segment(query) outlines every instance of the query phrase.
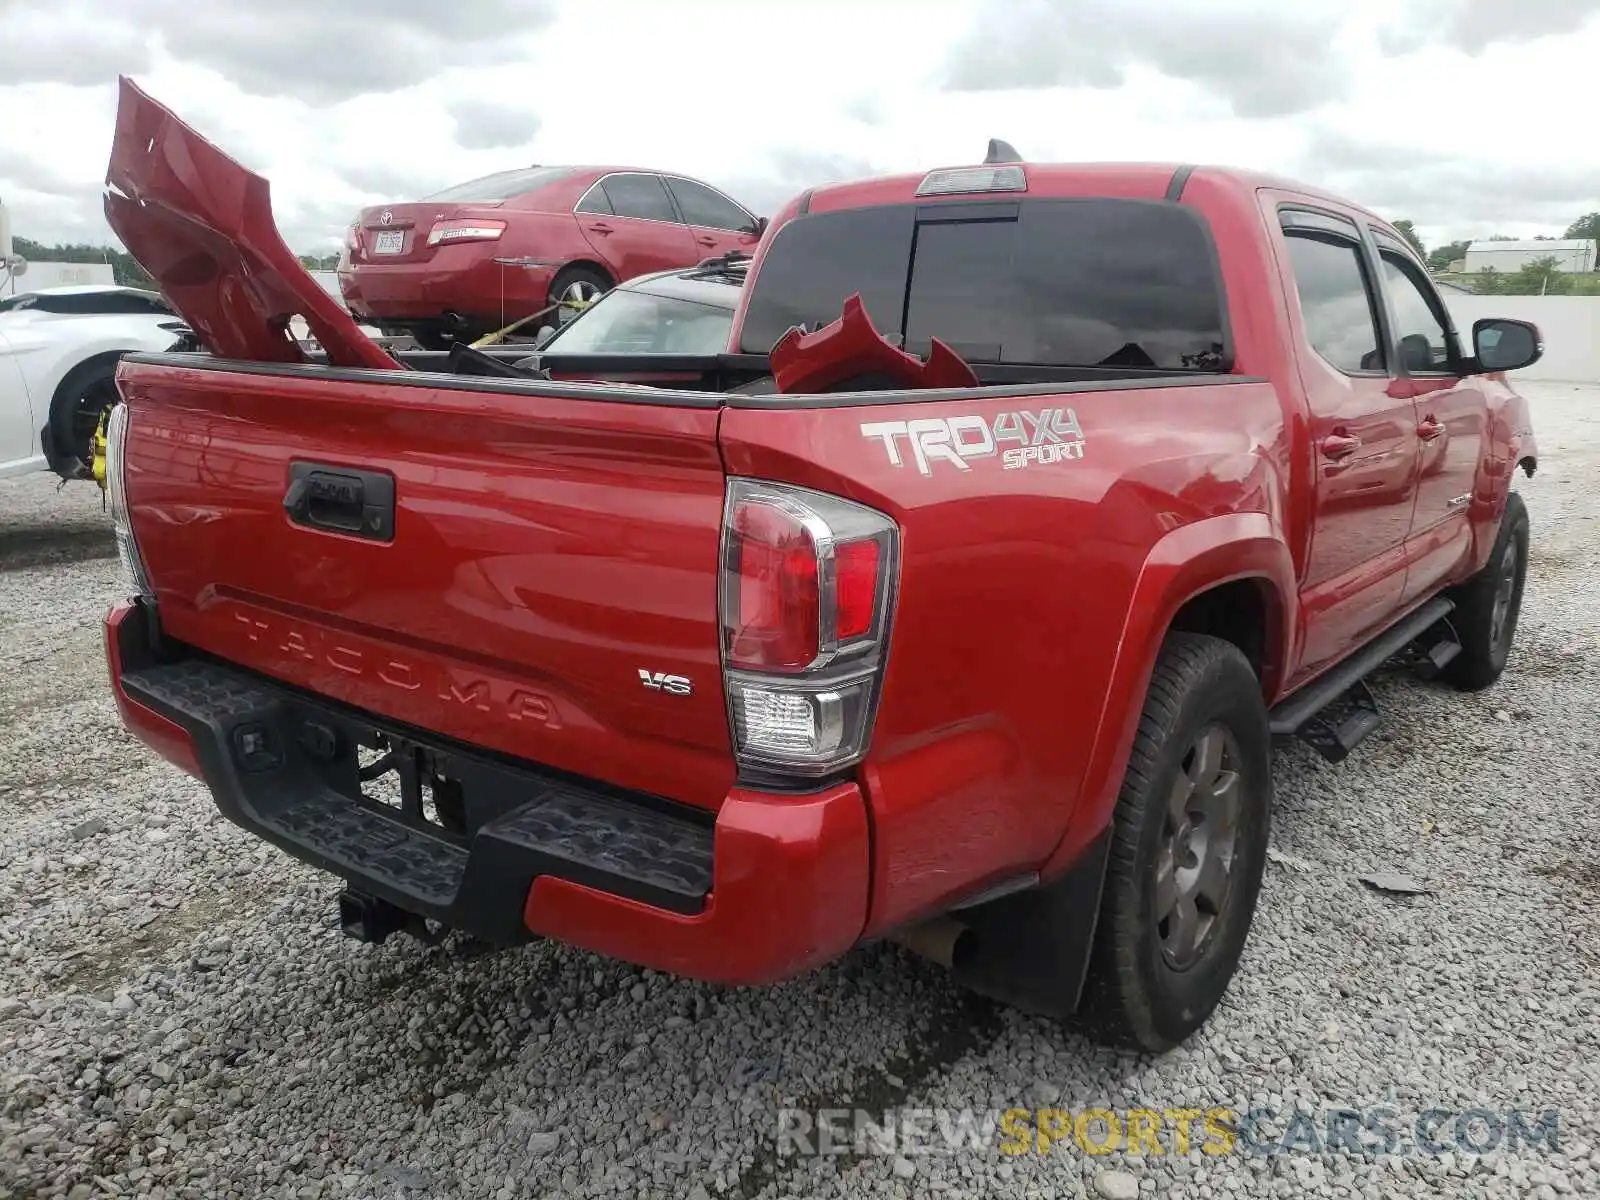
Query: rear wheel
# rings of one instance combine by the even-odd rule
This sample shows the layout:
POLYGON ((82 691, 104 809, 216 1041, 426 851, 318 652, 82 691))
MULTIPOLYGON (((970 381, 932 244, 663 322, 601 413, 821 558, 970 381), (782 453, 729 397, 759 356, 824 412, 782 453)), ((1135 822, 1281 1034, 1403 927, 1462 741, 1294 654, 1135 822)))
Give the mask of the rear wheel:
POLYGON ((591 267, 573 266, 562 270, 553 281, 550 291, 550 302, 559 306, 544 319, 544 324, 564 325, 611 288, 613 283, 606 275, 591 267))
POLYGON ((1515 635, 1525 582, 1529 543, 1529 518, 1520 494, 1512 490, 1509 494, 1496 539, 1485 566, 1452 594, 1458 607, 1452 616, 1463 651, 1443 668, 1442 678, 1462 691, 1478 691, 1496 682, 1504 670, 1515 635))
POLYGON ((1215 637, 1181 633, 1168 636, 1155 668, 1113 822, 1112 840, 1092 955, 1077 1020, 1098 1040, 1158 1053, 1174 1047, 1203 1025, 1220 1001, 1239 963, 1254 910, 1265 863, 1271 794, 1271 745, 1267 714, 1256 675, 1238 647, 1215 637))
POLYGON ((50 427, 54 465, 58 473, 70 477, 80 468, 87 469, 91 462, 93 437, 102 416, 118 399, 114 375, 121 355, 110 355, 88 361, 73 369, 58 387, 51 404, 50 427))

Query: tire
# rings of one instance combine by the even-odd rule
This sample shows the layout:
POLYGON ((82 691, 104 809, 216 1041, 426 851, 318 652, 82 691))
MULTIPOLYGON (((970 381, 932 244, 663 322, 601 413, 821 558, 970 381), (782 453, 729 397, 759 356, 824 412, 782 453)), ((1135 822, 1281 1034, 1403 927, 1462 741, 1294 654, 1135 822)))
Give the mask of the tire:
POLYGON ((591 302, 611 289, 614 285, 610 278, 601 271, 586 266, 571 266, 562 270, 552 282, 548 301, 563 306, 545 317, 540 323, 561 326, 571 320, 581 309, 568 309, 564 303, 569 300, 580 300, 586 303, 591 302))
POLYGON ((1206 1023, 1232 979, 1246 941, 1264 870, 1272 794, 1270 730, 1258 679, 1242 652, 1229 642, 1207 636, 1177 632, 1168 636, 1156 663, 1115 813, 1093 950, 1076 1021, 1097 1041, 1157 1054, 1173 1048, 1206 1023))
POLYGON ((1457 606, 1451 618, 1462 646, 1462 652, 1442 669, 1441 678, 1461 691, 1479 691, 1495 683, 1504 671, 1514 639, 1526 577, 1529 545, 1529 517, 1520 494, 1511 490, 1487 564, 1451 594, 1457 606))
POLYGON ((96 357, 78 365, 60 383, 52 399, 49 420, 54 470, 68 478, 76 467, 88 468, 92 460, 92 440, 102 415, 118 398, 115 383, 115 373, 120 354, 96 357))

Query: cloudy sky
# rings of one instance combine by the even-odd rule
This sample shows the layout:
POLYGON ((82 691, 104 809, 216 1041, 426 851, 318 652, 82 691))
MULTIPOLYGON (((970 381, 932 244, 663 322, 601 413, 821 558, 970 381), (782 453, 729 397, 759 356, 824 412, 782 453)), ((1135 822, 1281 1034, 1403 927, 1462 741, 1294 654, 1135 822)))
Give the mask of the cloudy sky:
POLYGON ((1032 160, 1168 160, 1232 163, 1288 174, 1350 195, 1393 219, 1411 218, 1430 244, 1480 235, 1558 233, 1581 213, 1600 209, 1600 145, 1592 98, 1600 64, 1600 0, 803 0, 126 0, 0 0, 0 192, 16 234, 42 241, 109 241, 98 200, 114 113, 116 74, 125 72, 226 150, 272 180, 277 217, 290 244, 303 252, 336 250, 341 230, 362 204, 416 198, 445 185, 527 162, 599 162, 661 167, 708 178, 765 213, 810 183, 980 159, 987 137, 1002 135, 1032 160))

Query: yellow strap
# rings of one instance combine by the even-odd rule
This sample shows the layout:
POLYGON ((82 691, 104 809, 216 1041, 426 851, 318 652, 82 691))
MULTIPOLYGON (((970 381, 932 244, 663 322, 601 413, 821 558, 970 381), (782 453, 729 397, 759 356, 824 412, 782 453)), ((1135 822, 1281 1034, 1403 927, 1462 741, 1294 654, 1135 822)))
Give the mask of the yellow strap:
POLYGON ((520 319, 500 329, 485 335, 471 343, 473 348, 480 348, 496 344, 529 322, 563 307, 581 310, 596 302, 591 300, 557 302, 520 319))

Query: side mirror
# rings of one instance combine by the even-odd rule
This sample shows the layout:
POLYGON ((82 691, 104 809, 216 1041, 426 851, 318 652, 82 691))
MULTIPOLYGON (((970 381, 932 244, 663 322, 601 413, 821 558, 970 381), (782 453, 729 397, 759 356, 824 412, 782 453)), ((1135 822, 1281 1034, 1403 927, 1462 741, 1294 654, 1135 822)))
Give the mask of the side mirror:
POLYGON ((543 325, 535 335, 534 344, 535 349, 541 349, 556 335, 557 327, 549 325, 543 325))
POLYGON ((763 216, 757 218, 752 226, 746 231, 752 233, 755 237, 759 238, 764 235, 770 223, 769 218, 763 216))
POLYGON ((1542 357, 1544 346, 1539 330, 1533 323, 1511 319, 1481 319, 1474 322, 1472 329, 1474 352, 1477 368, 1481 372, 1502 372, 1518 370, 1530 366, 1542 357))

